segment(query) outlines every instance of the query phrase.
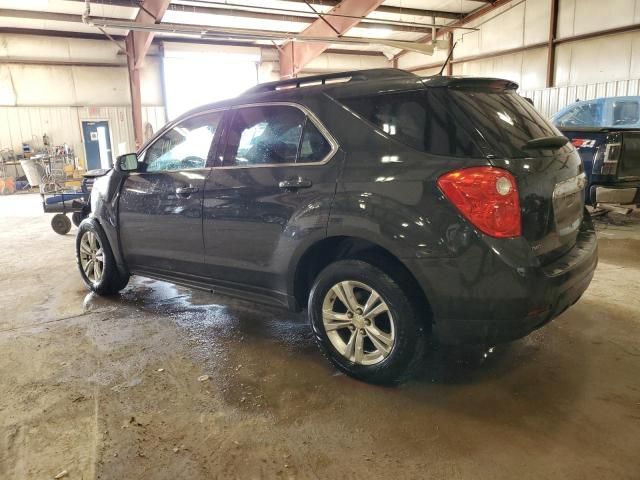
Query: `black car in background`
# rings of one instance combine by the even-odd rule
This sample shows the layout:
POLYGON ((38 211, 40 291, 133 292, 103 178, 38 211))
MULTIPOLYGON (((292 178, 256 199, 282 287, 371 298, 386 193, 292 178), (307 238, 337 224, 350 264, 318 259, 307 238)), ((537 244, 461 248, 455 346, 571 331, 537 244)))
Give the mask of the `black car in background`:
POLYGON ((576 149, 515 92, 517 84, 500 79, 422 78, 400 70, 380 69, 302 78, 259 85, 239 97, 191 111, 166 126, 136 154, 120 156, 114 169, 96 179, 91 195, 91 214, 80 226, 77 238, 77 258, 81 276, 89 288, 101 295, 122 290, 132 273, 297 310, 306 308, 319 346, 339 369, 359 379, 382 383, 399 382, 413 372, 430 336, 444 343, 491 344, 520 338, 548 322, 578 300, 591 281, 597 261, 596 233, 584 205, 585 175, 576 149))

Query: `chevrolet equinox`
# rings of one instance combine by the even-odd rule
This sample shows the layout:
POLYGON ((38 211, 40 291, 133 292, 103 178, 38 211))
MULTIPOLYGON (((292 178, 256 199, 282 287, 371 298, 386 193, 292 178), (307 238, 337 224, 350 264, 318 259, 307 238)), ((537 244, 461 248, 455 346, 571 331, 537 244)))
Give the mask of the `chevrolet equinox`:
POLYGON ((90 197, 90 214, 80 225, 75 246, 81 279, 97 294, 111 294, 123 289, 133 274, 307 312, 318 346, 337 368, 357 379, 379 383, 397 383, 415 371, 429 338, 447 344, 492 344, 521 338, 553 319, 577 301, 590 284, 597 262, 596 231, 584 206, 585 173, 575 148, 520 95, 514 82, 490 78, 422 77, 396 69, 377 69, 287 80, 258 85, 236 98, 198 108, 169 123, 136 153, 119 157, 114 168, 95 178, 90 197))

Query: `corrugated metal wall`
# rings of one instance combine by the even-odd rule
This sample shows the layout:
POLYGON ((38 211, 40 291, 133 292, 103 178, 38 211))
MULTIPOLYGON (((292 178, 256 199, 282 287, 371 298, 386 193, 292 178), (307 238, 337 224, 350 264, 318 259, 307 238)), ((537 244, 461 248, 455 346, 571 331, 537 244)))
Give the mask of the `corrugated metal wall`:
MULTIPOLYGON (((74 150, 76 155, 84 163, 85 155, 81 135, 81 121, 86 120, 107 120, 109 124, 113 151, 115 156, 120 153, 119 144, 123 144, 123 150, 129 152, 135 149, 131 109, 129 105, 112 107, 0 107, 0 149, 7 148, 13 149, 17 153, 21 152, 23 142, 28 142, 34 147, 42 146, 42 136, 46 133, 54 145, 68 143, 74 150)), ((166 123, 164 107, 154 106, 144 106, 143 111, 143 124, 149 123, 155 132, 166 123)))
MULTIPOLYGON (((524 90, 541 89, 546 87, 549 25, 551 0, 514 0, 467 24, 480 30, 471 32, 457 29, 454 33, 454 40, 458 42, 454 55, 453 73, 457 75, 502 77, 518 82, 524 90), (514 52, 510 49, 525 49, 514 52)), ((554 85, 560 87, 640 78, 640 31, 606 35, 591 39, 577 39, 567 41, 573 37, 621 27, 631 27, 640 23, 640 0, 559 0, 557 38, 566 42, 557 45, 554 75, 554 85)), ((398 57, 398 67, 410 69, 444 63, 446 52, 437 51, 432 57, 410 52, 398 57)), ((427 68, 416 72, 422 75, 437 73, 438 68, 427 68)))
MULTIPOLYGON (((0 33, 0 149, 9 148, 20 154, 23 142, 29 142, 33 148, 41 147, 43 134, 47 134, 53 145, 69 144, 83 165, 85 157, 82 135, 82 120, 107 120, 109 124, 113 154, 131 151, 135 149, 128 75, 125 60, 113 43, 106 40, 93 40, 55 37, 49 38, 26 35, 0 33), (84 62, 101 62, 103 66, 87 66, 84 62), (42 65, 41 60, 55 63, 42 65), (69 66, 63 62, 78 63, 69 66)), ((143 114, 143 124, 149 123, 155 132, 166 122, 159 58, 150 56, 141 71, 143 114)))
POLYGON ((520 90, 519 94, 533 99, 536 108, 546 117, 550 117, 564 107, 578 100, 589 100, 602 97, 623 96, 640 96, 640 80, 627 80, 607 82, 595 83, 577 86, 562 87, 528 90, 520 90))

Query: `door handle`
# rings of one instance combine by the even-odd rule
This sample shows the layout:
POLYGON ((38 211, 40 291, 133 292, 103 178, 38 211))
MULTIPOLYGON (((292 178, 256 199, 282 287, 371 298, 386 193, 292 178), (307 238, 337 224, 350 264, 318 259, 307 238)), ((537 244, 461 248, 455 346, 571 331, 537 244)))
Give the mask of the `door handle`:
POLYGON ((193 193, 195 193, 199 191, 199 187, 189 186, 187 187, 182 187, 176 188, 175 193, 180 196, 188 197, 189 196, 193 193))
POLYGON ((294 190, 302 188, 308 188, 312 186, 312 182, 310 180, 300 177, 284 180, 279 182, 279 188, 287 190, 294 190))

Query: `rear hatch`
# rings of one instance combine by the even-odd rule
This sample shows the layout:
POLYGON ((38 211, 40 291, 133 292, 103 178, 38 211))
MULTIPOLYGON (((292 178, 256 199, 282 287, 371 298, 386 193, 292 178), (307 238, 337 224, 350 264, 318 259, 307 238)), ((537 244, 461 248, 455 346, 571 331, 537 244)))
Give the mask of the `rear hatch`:
POLYGON ((461 79, 453 82, 446 89, 435 94, 444 96, 449 106, 457 112, 456 117, 465 123, 474 136, 479 148, 492 165, 506 169, 512 173, 517 181, 521 207, 523 234, 543 264, 551 262, 568 251, 575 245, 584 210, 584 191, 586 181, 581 160, 575 149, 557 129, 540 115, 532 105, 515 92, 516 84, 502 80, 461 79))

